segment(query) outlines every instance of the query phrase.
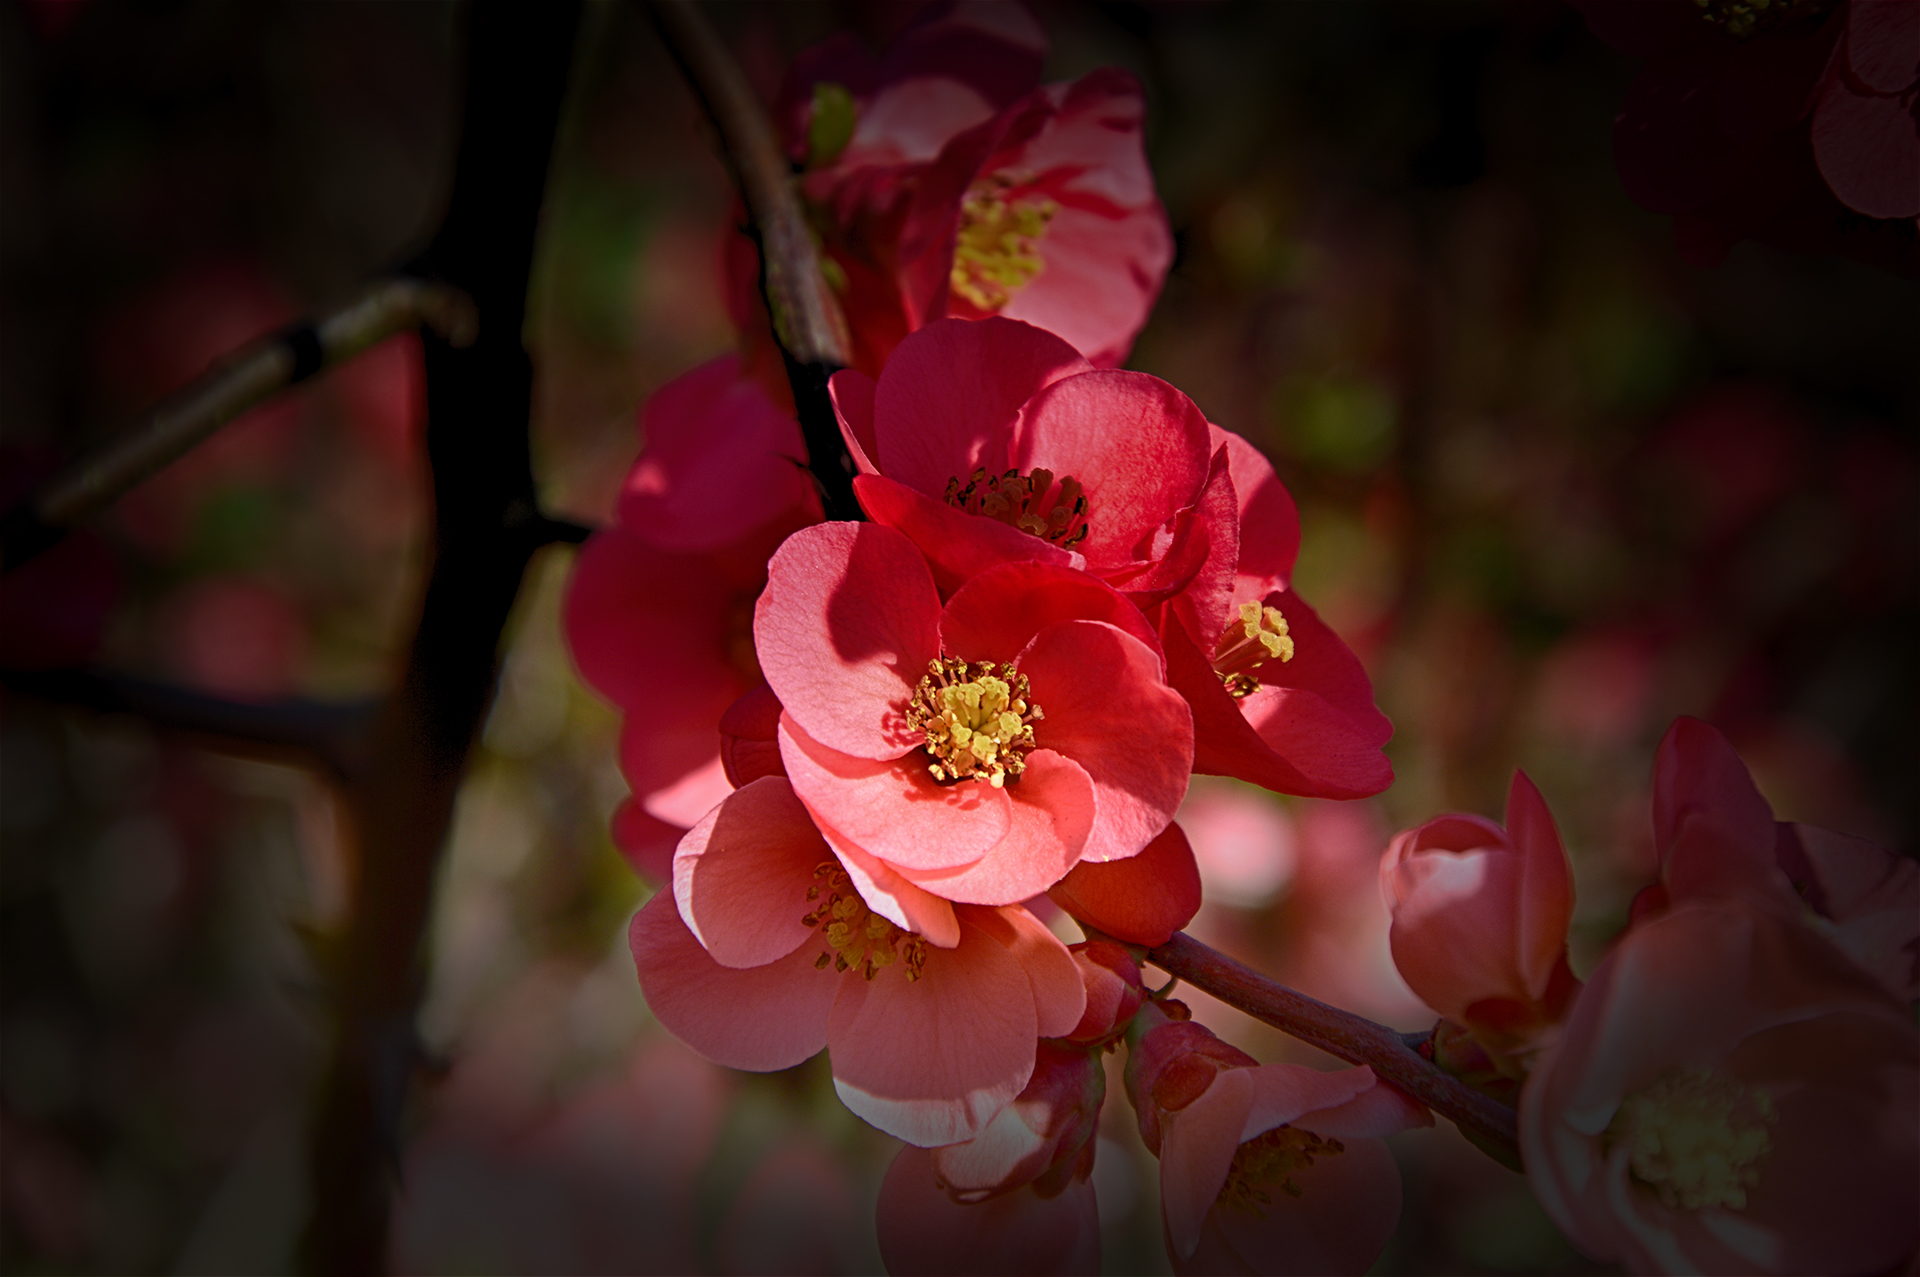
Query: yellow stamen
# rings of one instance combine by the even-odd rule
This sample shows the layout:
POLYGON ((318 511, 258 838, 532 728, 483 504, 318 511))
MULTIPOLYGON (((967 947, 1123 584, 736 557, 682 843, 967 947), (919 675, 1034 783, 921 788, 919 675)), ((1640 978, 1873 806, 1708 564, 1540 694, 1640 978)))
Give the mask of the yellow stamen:
POLYGON ((1045 264, 1035 248, 1059 208, 1052 200, 1007 199, 1014 182, 1005 174, 997 174, 975 183, 968 191, 962 205, 951 277, 951 290, 984 311, 998 311, 1041 272, 1045 264))
POLYGON ((1342 1154, 1346 1149, 1338 1139, 1324 1139, 1312 1133, 1283 1125, 1239 1145, 1217 1202, 1232 1209, 1262 1217, 1274 1203, 1269 1188, 1298 1199, 1303 1191, 1293 1180, 1296 1173, 1313 1166, 1315 1159, 1342 1154))
POLYGON ((923 734, 925 747, 934 760, 927 768, 936 781, 944 783, 973 778, 999 788, 1025 771, 1026 753, 1034 747, 1032 723, 1045 717, 1040 707, 1030 702, 1028 680, 1009 664, 972 663, 944 656, 930 662, 909 703, 905 715, 908 727, 923 734))
POLYGON ((1087 538, 1090 529, 1086 519, 1088 501, 1081 484, 1071 476, 1060 478, 1057 489, 1052 471, 1040 467, 1025 475, 1014 469, 994 476, 981 467, 962 485, 958 476, 950 478, 943 495, 946 503, 967 512, 998 520, 1063 548, 1071 548, 1087 538))
POLYGON ((1238 606, 1239 619, 1227 626, 1216 643, 1211 663, 1230 695, 1237 699, 1250 695, 1261 686, 1257 671, 1272 659, 1286 663, 1294 658, 1295 648, 1285 616, 1276 608, 1248 600, 1238 606))
POLYGON ((816 970, 830 967, 840 973, 858 969, 868 981, 897 959, 903 961, 909 982, 921 979, 926 956, 924 940, 868 909, 842 867, 830 861, 817 865, 805 898, 813 904, 801 920, 804 926, 818 929, 826 945, 815 959, 816 970))
POLYGON ((1767 1127, 1778 1118, 1772 1098, 1763 1091, 1706 1069, 1679 1069, 1626 1097, 1604 1133, 1609 1146, 1626 1145, 1633 1177, 1655 1190, 1668 1207, 1695 1211, 1714 1206, 1744 1209, 1748 1190, 1759 1180, 1759 1162, 1772 1146, 1767 1127))

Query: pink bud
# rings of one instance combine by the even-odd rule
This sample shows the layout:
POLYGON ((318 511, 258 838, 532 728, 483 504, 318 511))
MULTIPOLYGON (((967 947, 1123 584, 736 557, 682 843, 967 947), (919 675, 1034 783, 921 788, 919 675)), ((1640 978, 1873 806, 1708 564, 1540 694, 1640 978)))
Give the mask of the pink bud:
POLYGON ((1108 862, 1080 862, 1046 894, 1071 917, 1126 942, 1150 946, 1163 944, 1194 917, 1201 902, 1201 883, 1193 852, 1179 824, 1170 824, 1136 856, 1108 862))
POLYGON ((1091 941, 1070 946, 1086 986, 1087 1002, 1085 1014, 1067 1040, 1084 1045, 1102 1044, 1125 1031, 1146 998, 1138 961, 1122 946, 1107 941, 1091 941))
POLYGON ((931 1150, 932 1169, 952 1199, 963 1204, 979 1202, 1032 1184, 1042 1197, 1055 1196, 1072 1180, 1084 1160, 1090 1173, 1094 1137, 1105 1092, 1105 1075, 1100 1052, 1043 1040, 1038 1041, 1033 1075, 1023 1092, 972 1140, 931 1150))
POLYGON ((1444 815, 1395 837, 1381 863, 1382 890, 1392 914, 1391 947, 1397 967, 1415 993, 1442 1015, 1467 1027, 1496 1056, 1523 1055, 1539 1046, 1542 1033, 1563 1017, 1577 986, 1566 961, 1566 934, 1574 897, 1567 858, 1551 816, 1537 790, 1523 773, 1516 772, 1508 797, 1506 829, 1476 815, 1444 815))
POLYGON ((785 768, 780 759, 776 730, 781 710, 780 702, 766 683, 762 682, 743 695, 728 708, 719 721, 721 741, 720 758, 727 779, 736 789, 764 776, 785 776, 785 768))

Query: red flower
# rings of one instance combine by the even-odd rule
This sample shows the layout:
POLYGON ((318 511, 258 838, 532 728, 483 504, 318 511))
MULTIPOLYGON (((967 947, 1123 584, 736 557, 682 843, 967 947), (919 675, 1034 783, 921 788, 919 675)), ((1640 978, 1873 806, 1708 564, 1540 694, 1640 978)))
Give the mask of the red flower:
POLYGON ((754 632, 760 663, 784 709, 776 734, 786 774, 874 908, 911 930, 951 913, 950 901, 1008 905, 1044 891, 1081 861, 1132 857, 1166 827, 1186 790, 1191 760, 1191 721, 1184 702, 1163 681, 1161 658, 1150 626, 1119 593, 1084 573, 1043 563, 1007 563, 979 572, 942 604, 926 559, 900 531, 874 524, 830 523, 804 529, 787 539, 769 565, 769 585, 756 608, 754 632))
POLYGON ((647 444, 626 480, 614 523, 590 538, 578 556, 563 609, 572 654, 585 680, 625 713, 621 743, 621 767, 645 815, 684 829, 694 823, 728 792, 716 726, 729 707, 760 680, 752 646, 751 607, 764 583, 766 557, 789 530, 818 518, 817 500, 805 479, 798 423, 778 410, 728 355, 662 386, 642 409, 640 424, 647 444))
POLYGON ((674 1035, 716 1063, 755 1071, 788 1068, 829 1047, 837 1092, 853 1112, 883 1130, 922 1147, 956 1143, 976 1136, 1029 1083, 1037 1038, 1070 1032, 1083 1016, 1085 997, 1081 976, 1065 946, 1023 908, 951 907, 923 928, 901 927, 877 911, 850 862, 836 858, 785 780, 766 776, 731 794, 688 833, 674 856, 672 892, 661 891, 634 919, 629 936, 643 991, 653 1012, 674 1035))

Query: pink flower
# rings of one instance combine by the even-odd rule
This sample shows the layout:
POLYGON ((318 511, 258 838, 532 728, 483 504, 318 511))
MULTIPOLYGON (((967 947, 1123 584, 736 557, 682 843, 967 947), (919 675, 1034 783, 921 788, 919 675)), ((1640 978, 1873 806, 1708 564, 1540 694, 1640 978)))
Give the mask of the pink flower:
POLYGON ((676 1036, 715 1063, 760 1071, 787 1068, 828 1047, 838 1093, 851 1111, 888 1133, 921 1146, 957 1143, 977 1135, 1029 1083, 1037 1038, 1070 1032, 1084 1013, 1082 979, 1064 945, 1024 909, 949 904, 902 882, 885 898, 855 862, 834 856, 786 780, 765 776, 732 793, 687 834, 674 858, 672 892, 660 891, 633 920, 630 940, 643 991, 655 1015, 676 1036), (915 926, 889 920, 912 915, 915 926))
POLYGON ((1920 1234, 1913 1203, 1920 1198, 1920 1036, 1907 1013, 1815 933, 1739 899, 1685 904, 1632 928, 1592 975, 1558 1041, 1540 1060, 1521 1091, 1520 1138, 1530 1184, 1550 1215, 1584 1251, 1643 1273, 1889 1272, 1912 1261, 1920 1234))
POLYGON ((1086 1009, 1081 1021, 1065 1038, 1081 1046, 1105 1045, 1123 1035, 1146 999, 1139 960, 1122 945, 1102 940, 1081 942, 1070 947, 1086 987, 1086 1009))
MULTIPOLYGON (((1034 88, 1046 38, 1020 5, 930 6, 876 64, 852 40, 838 38, 801 55, 775 107, 795 159, 807 163, 801 189, 815 211, 830 279, 840 293, 854 343, 854 367, 876 377, 901 339, 932 320, 1005 314, 1053 330, 1102 367, 1123 362, 1172 261, 1172 241, 1142 148, 1144 104, 1139 84, 1127 72, 1105 67, 1073 83, 1034 88)), ((764 331, 752 318, 757 264, 749 248, 730 253, 731 291, 745 331, 764 331)))
POLYGON ((1518 1073, 1565 1014, 1579 986, 1568 965, 1565 940, 1574 902, 1570 866, 1550 812, 1525 773, 1515 772, 1507 800, 1506 829, 1475 815, 1447 814, 1396 836, 1381 861, 1379 880, 1393 918, 1389 941, 1400 973, 1419 996, 1445 1018, 1468 1028, 1484 1047, 1518 1073))
POLYGON ((1684 255, 1704 265, 1716 264, 1740 239, 1751 238, 1795 251, 1840 252, 1910 274, 1917 263, 1910 223, 1920 211, 1920 124, 1911 112, 1911 88, 1920 74, 1912 51, 1920 37, 1920 6, 1909 0, 1846 0, 1834 6, 1697 5, 1680 0, 1581 0, 1579 6, 1598 35, 1626 53, 1649 57, 1616 118, 1613 151, 1627 193, 1646 209, 1675 215, 1675 237, 1684 255))
POLYGON ((1166 827, 1186 790, 1191 754, 1190 716, 1181 698, 1165 685, 1152 629, 1122 595, 1088 575, 1045 563, 1007 563, 979 572, 942 605, 927 562, 906 535, 877 524, 830 523, 804 529, 787 539, 769 564, 769 583, 756 608, 754 633, 761 666, 785 710, 776 732, 784 770, 831 845, 870 885, 869 902, 901 926, 919 930, 914 901, 1012 904, 1047 890, 1081 860, 1108 861, 1133 856, 1166 827))
POLYGON ((1635 918, 1647 917, 1672 903, 1733 897, 1744 899, 1796 921, 1808 921, 1902 1002, 1920 997, 1920 864, 1869 842, 1809 825, 1778 823, 1736 752, 1716 728, 1684 715, 1669 729, 1656 758, 1654 786, 1655 843, 1662 860, 1662 883, 1635 900, 1635 918))
POLYGON ((1370 680, 1349 648, 1289 586, 1301 536, 1294 502, 1263 455, 1238 435, 1210 426, 1212 442, 1226 455, 1236 511, 1209 513, 1210 547, 1227 547, 1231 572, 1217 576, 1219 552, 1214 550, 1192 584, 1158 612, 1171 681, 1195 711, 1196 772, 1236 777, 1278 792, 1340 799, 1370 796, 1390 785, 1393 770, 1380 748, 1392 735, 1391 725, 1374 705, 1370 680))
POLYGON ((1162 1214, 1169 1255, 1177 1273, 1363 1273, 1380 1254, 1397 1223, 1400 1207, 1399 1171, 1380 1137, 1433 1122, 1426 1110, 1390 1087, 1379 1084, 1366 1066, 1325 1072, 1294 1065, 1261 1065, 1191 1021, 1169 1021, 1156 1005, 1143 1012, 1125 1074, 1146 1145, 1160 1157, 1162 1214))
POLYGON ((788 531, 818 518, 818 502, 805 478, 798 424, 777 409, 730 355, 702 366, 661 388, 641 410, 646 446, 627 478, 614 523, 591 537, 578 556, 564 605, 566 635, 583 678, 625 714, 621 739, 621 768, 646 816, 685 829, 728 793, 716 725, 732 703, 760 682, 751 635, 751 606, 764 584, 766 557, 788 531))
POLYGON ((1205 418, 1185 395, 1147 374, 1095 369, 1063 340, 1030 325, 990 319, 933 323, 905 340, 876 381, 853 369, 836 374, 830 384, 844 435, 856 462, 855 492, 869 516, 912 537, 931 563, 943 594, 991 563, 1029 561, 1083 568, 1148 605, 1187 587, 1209 558, 1208 509, 1201 502, 1211 488, 1224 503, 1228 482, 1205 418))

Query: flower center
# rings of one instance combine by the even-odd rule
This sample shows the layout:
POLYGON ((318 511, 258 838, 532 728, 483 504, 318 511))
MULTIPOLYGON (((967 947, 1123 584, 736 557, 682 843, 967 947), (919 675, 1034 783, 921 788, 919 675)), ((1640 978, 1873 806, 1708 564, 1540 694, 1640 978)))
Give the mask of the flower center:
POLYGON ((1316 1158, 1342 1154, 1346 1147, 1337 1139, 1324 1139, 1310 1132, 1283 1125, 1239 1145, 1217 1202, 1241 1212, 1263 1217, 1274 1202, 1269 1189, 1276 1189, 1292 1198, 1300 1198, 1302 1191, 1292 1178, 1296 1173, 1312 1166, 1316 1158))
POLYGON ((1772 1145, 1767 1128, 1777 1117, 1775 1105, 1767 1093, 1706 1069, 1681 1069, 1667 1074, 1626 1098, 1605 1131, 1611 1145, 1626 1145, 1633 1176, 1655 1190, 1668 1207, 1696 1211, 1712 1205, 1744 1209, 1748 1190, 1759 1180, 1758 1162, 1772 1145))
POLYGON ((1012 469, 995 476, 980 467, 963 486, 957 476, 950 478, 943 496, 946 503, 972 514, 995 519, 1068 550, 1087 538, 1090 529, 1086 519, 1088 502, 1081 484, 1071 476, 1062 477, 1056 485, 1052 471, 1038 467, 1026 476, 1012 469))
POLYGON ((1250 601, 1239 605, 1239 619, 1229 623, 1216 643, 1211 664, 1232 697, 1240 700, 1262 686, 1256 672, 1268 662, 1276 659, 1283 663, 1293 660, 1295 645, 1283 615, 1277 608, 1250 601))
POLYGON ((1719 28, 1732 38, 1743 39, 1802 17, 1810 17, 1831 8, 1835 0, 1694 0, 1705 21, 1719 28))
POLYGON ((820 930, 825 947, 815 960, 816 969, 825 969, 831 964, 836 973, 859 969, 869 981, 898 958, 904 962, 908 981, 921 979, 925 960, 925 942, 921 937, 904 931, 889 920, 869 910, 842 867, 831 861, 818 864, 805 897, 811 906, 801 920, 804 925, 820 930))
POLYGON ((968 191, 961 208, 954 262, 950 277, 952 291, 983 311, 999 311, 1044 268, 1044 262, 1035 248, 1059 207, 1052 200, 1007 199, 1007 193, 1014 183, 1004 174, 998 174, 975 183, 968 191))
POLYGON ((1028 680, 1010 664, 972 663, 948 656, 930 661, 927 674, 918 684, 906 710, 907 725, 924 735, 925 747, 934 760, 927 770, 942 784, 971 778, 1000 788, 1025 770, 1027 753, 1034 747, 1032 723, 1045 717, 1041 707, 1030 703, 1028 680))

